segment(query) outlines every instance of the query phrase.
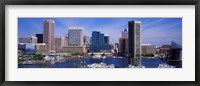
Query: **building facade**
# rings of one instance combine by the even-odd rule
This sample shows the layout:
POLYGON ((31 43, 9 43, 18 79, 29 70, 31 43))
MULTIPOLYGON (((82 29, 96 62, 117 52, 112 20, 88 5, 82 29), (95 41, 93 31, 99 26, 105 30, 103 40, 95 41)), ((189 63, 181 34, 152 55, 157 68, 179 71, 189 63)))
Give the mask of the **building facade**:
POLYGON ((110 44, 110 37, 107 35, 104 36, 105 44, 110 44))
POLYGON ((99 32, 100 31, 93 31, 92 34, 91 40, 90 51, 98 52, 105 51, 111 51, 112 47, 110 44, 106 44, 105 42, 105 38, 104 34, 99 32))
POLYGON ((27 55, 34 54, 36 53, 36 49, 35 44, 29 43, 19 43, 18 46, 18 50, 22 51, 24 55, 25 54, 27 55))
POLYGON ((122 36, 120 37, 124 38, 128 38, 128 31, 125 27, 124 31, 122 31, 122 36))
POLYGON ((122 34, 120 38, 119 39, 119 52, 123 54, 127 54, 128 52, 128 32, 126 28, 125 28, 123 32, 122 30, 122 34))
POLYGON ((36 54, 47 54, 47 47, 45 43, 37 43, 36 46, 36 54))
POLYGON ((37 39, 37 43, 43 43, 43 34, 36 34, 37 39))
POLYGON ((61 37, 59 38, 55 38, 55 48, 56 52, 61 52, 62 48, 64 47, 66 42, 64 41, 66 40, 65 37, 61 37))
POLYGON ((51 20, 44 20, 43 23, 43 41, 47 46, 48 52, 55 52, 55 39, 54 35, 55 21, 51 20))
POLYGON ((171 49, 171 45, 163 45, 160 47, 159 56, 162 58, 166 58, 170 49, 171 49))
POLYGON ((119 41, 119 52, 124 54, 127 53, 128 53, 128 38, 120 38, 119 41))
POLYGON ((37 42, 37 37, 33 36, 29 37, 31 38, 19 38, 19 43, 31 43, 36 44, 37 42))
POLYGON ((62 48, 62 52, 65 53, 76 54, 77 53, 81 54, 82 53, 86 53, 87 51, 85 46, 65 46, 62 48))
POLYGON ((71 46, 83 46, 83 28, 79 27, 75 28, 72 28, 68 30, 68 45, 71 46))
POLYGON ((154 56, 156 53, 156 46, 151 44, 142 44, 142 56, 153 57, 154 57, 154 56))
POLYGON ((141 65, 141 22, 139 21, 129 21, 128 24, 128 47, 129 45, 128 54, 130 59, 130 63, 134 65, 141 65))

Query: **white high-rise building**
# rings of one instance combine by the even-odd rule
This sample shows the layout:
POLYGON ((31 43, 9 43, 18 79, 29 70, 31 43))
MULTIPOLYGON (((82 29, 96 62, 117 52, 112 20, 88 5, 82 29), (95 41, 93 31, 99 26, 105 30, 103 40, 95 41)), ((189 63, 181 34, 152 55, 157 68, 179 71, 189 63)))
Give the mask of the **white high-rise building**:
POLYGON ((83 46, 83 28, 79 27, 72 27, 74 28, 70 28, 68 31, 68 45, 71 46, 83 46))

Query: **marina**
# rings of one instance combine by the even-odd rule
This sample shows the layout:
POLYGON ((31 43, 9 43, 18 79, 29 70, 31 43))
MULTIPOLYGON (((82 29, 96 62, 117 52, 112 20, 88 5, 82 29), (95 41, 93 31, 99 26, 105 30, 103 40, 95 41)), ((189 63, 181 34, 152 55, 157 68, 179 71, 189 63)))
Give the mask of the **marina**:
POLYGON ((46 59, 40 63, 35 63, 30 61, 27 63, 23 62, 20 64, 18 64, 18 67, 21 68, 179 68, 180 66, 179 64, 175 64, 169 65, 168 62, 162 60, 158 58, 142 58, 142 62, 141 66, 135 66, 128 64, 128 59, 123 57, 115 57, 97 58, 90 57, 82 58, 65 58, 57 57, 56 59, 51 57, 49 58, 46 57, 46 59))

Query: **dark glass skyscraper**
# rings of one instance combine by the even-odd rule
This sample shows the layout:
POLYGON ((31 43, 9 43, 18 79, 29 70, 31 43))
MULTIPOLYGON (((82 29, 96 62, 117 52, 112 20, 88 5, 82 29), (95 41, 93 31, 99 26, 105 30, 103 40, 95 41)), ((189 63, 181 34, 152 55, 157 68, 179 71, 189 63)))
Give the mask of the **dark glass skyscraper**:
POLYGON ((128 41, 129 41, 128 43, 129 47, 128 52, 130 60, 130 63, 137 66, 140 65, 141 61, 141 30, 140 32, 141 28, 141 22, 139 21, 129 21, 128 24, 128 41))
POLYGON ((108 35, 106 35, 104 36, 105 42, 106 44, 110 44, 110 40, 108 35))
POLYGON ((101 33, 98 31, 94 31, 92 32, 91 43, 92 43, 90 47, 90 50, 93 51, 98 51, 111 50, 112 48, 112 46, 111 45, 106 43, 105 41, 107 41, 107 42, 109 41, 104 39, 106 38, 107 40, 107 37, 105 37, 103 33, 101 33))
POLYGON ((37 43, 43 43, 43 34, 36 34, 37 39, 37 43))

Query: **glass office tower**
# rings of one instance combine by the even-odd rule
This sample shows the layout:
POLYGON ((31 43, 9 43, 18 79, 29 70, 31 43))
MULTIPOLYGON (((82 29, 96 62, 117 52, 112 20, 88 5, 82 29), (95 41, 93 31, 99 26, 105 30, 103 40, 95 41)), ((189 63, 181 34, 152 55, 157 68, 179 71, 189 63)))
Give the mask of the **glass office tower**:
POLYGON ((129 21, 128 24, 128 41, 129 41, 128 43, 129 47, 128 51, 129 59, 130 64, 137 66, 141 65, 141 22, 139 21, 129 21))

